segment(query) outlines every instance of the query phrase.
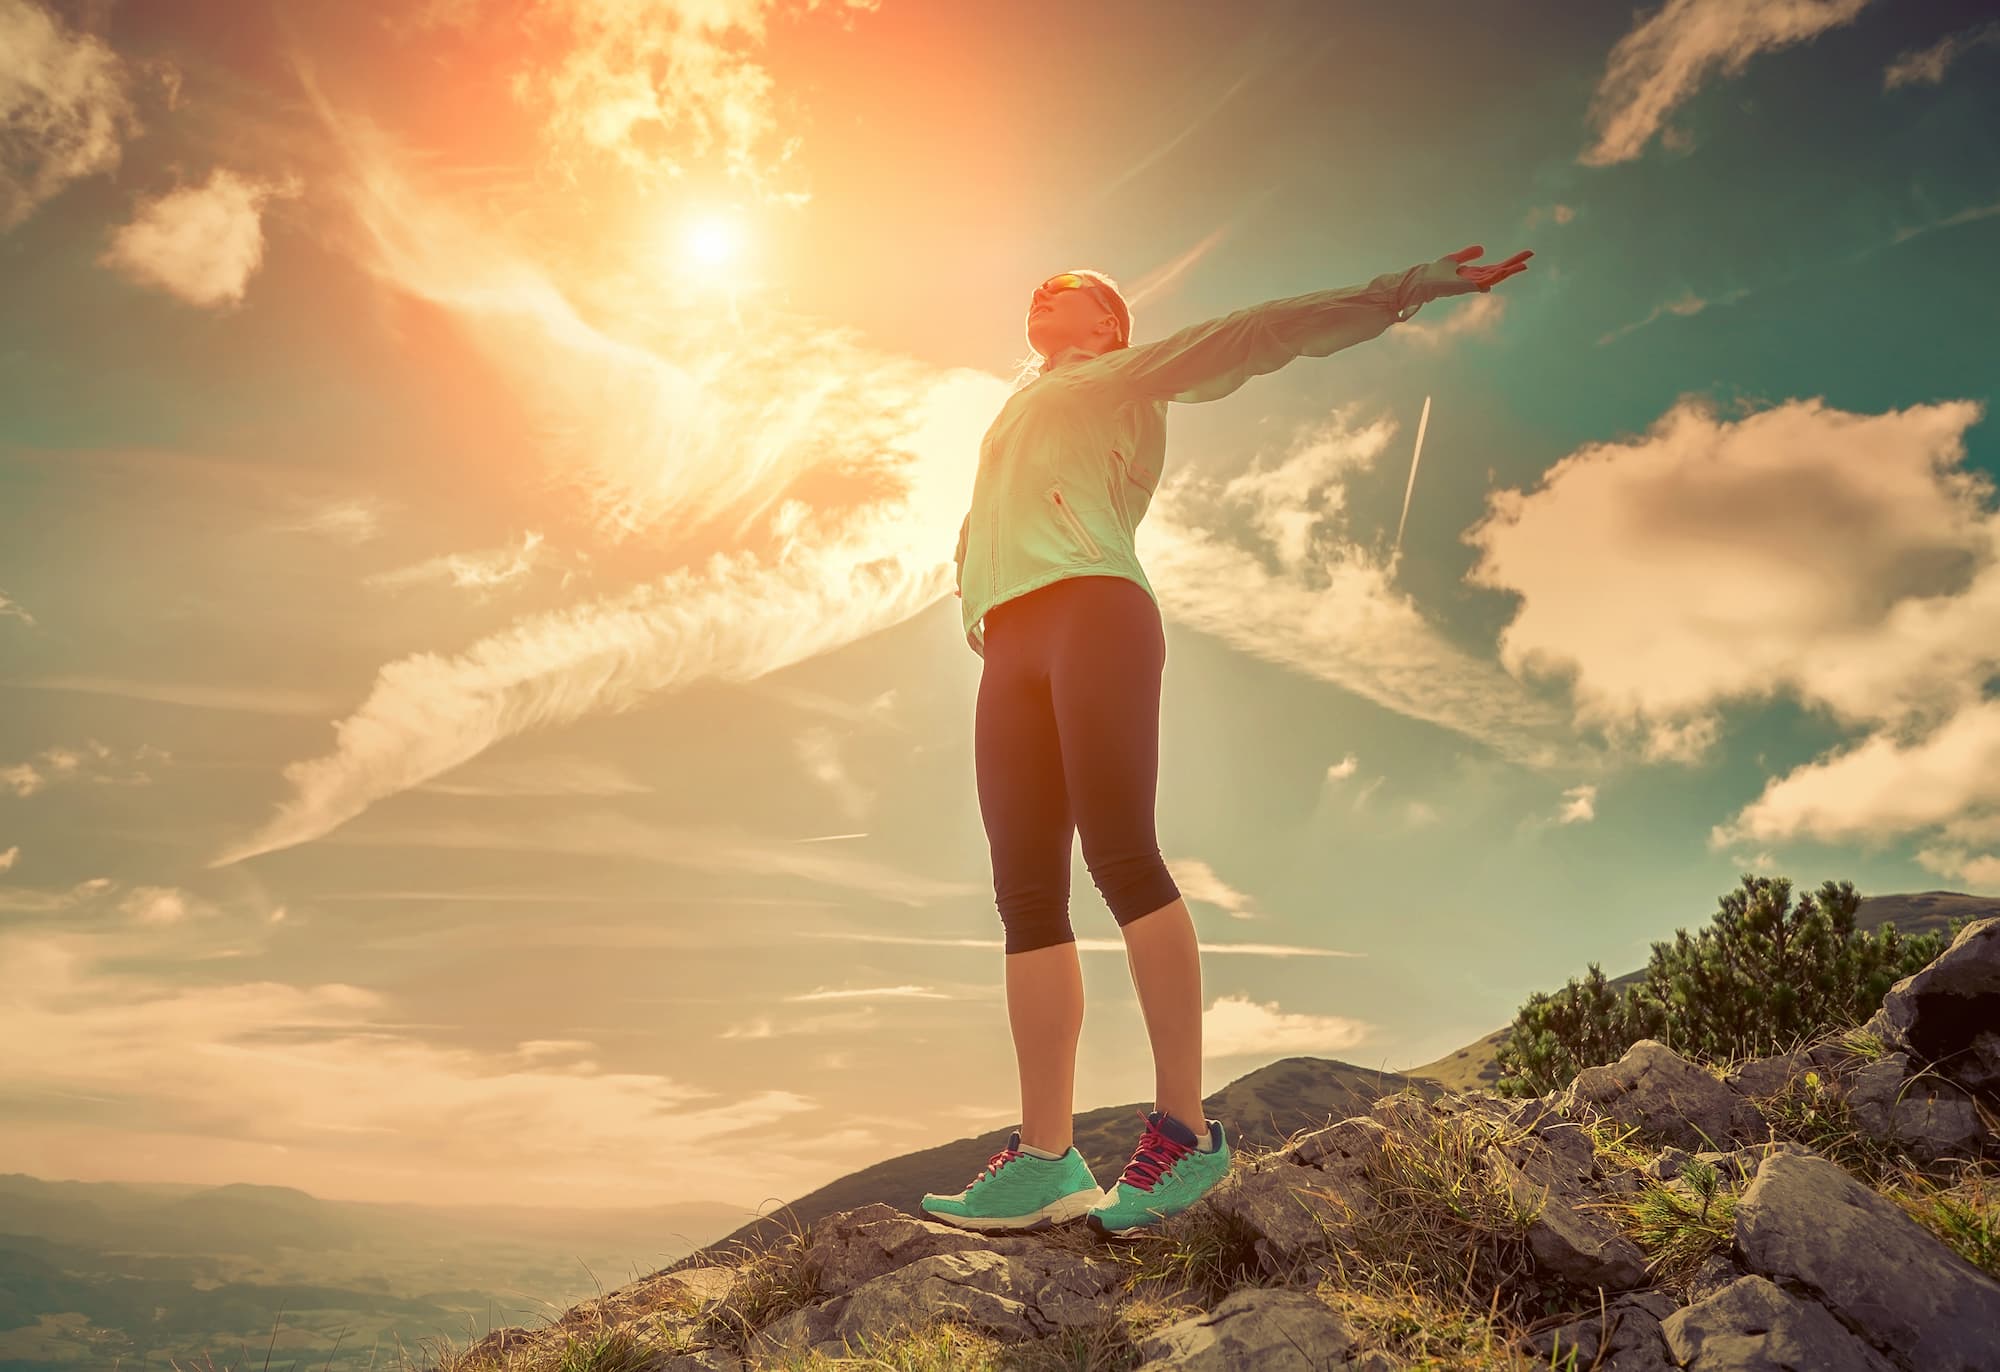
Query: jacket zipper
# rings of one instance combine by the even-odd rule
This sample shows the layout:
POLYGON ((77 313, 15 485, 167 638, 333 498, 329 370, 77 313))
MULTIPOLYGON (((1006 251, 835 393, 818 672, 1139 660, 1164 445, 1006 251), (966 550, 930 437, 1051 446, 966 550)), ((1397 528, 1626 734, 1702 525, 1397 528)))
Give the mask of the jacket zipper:
POLYGON ((1099 560, 1103 557, 1101 549, 1084 524, 1082 520, 1064 498, 1059 485, 1052 485, 1047 493, 1068 525, 1088 551, 1092 560, 1099 560))

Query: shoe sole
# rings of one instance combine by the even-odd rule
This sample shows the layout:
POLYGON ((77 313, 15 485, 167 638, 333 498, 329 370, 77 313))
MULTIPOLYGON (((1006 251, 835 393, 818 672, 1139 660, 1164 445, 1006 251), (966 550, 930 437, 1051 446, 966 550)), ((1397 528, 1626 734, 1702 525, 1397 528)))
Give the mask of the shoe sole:
POLYGON ((1084 1216, 1092 1209, 1104 1203, 1105 1193, 1100 1189, 1078 1191, 1055 1201, 1030 1214, 1014 1217, 961 1216, 928 1210, 921 1211, 925 1217, 977 1232, 1013 1233, 1034 1232, 1048 1229, 1084 1216))

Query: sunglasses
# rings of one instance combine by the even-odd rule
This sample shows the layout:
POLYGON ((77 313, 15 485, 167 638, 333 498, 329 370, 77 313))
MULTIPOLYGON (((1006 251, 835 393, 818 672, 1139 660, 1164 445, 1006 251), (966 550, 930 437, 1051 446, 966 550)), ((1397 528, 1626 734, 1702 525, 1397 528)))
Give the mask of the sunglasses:
POLYGON ((1121 313, 1099 292, 1097 281, 1072 272, 1059 274, 1048 279, 1039 287, 1038 294, 1052 295, 1064 290, 1083 289, 1116 317, 1121 313))

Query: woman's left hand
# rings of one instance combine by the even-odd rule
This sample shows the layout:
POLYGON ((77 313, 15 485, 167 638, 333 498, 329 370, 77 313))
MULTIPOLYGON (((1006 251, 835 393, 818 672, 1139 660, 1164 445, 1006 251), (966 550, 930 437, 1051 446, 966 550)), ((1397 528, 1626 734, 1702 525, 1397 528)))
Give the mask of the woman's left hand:
POLYGON ((1473 245, 1445 255, 1459 262, 1456 273, 1461 279, 1471 282, 1482 292, 1489 291, 1493 285, 1525 269, 1527 259, 1533 256, 1532 250, 1523 250, 1502 262, 1477 266, 1463 265, 1483 254, 1483 246, 1473 245))

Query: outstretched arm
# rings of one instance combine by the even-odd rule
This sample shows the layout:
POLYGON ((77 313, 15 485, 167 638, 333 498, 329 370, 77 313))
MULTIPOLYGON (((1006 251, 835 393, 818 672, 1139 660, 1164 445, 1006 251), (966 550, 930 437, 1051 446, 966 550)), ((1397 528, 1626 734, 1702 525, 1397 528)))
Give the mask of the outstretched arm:
POLYGON ((1484 250, 1476 246, 1419 265, 1379 276, 1364 285, 1335 288, 1260 303, 1219 318, 1192 325, 1155 342, 1104 353, 1082 365, 1079 374, 1133 396, 1189 403, 1216 400, 1236 391, 1248 378, 1274 371, 1297 356, 1323 356, 1379 335, 1393 323, 1409 319, 1428 299, 1489 289, 1494 283, 1522 269, 1530 252, 1524 251, 1500 264, 1467 268, 1460 265, 1484 250))

